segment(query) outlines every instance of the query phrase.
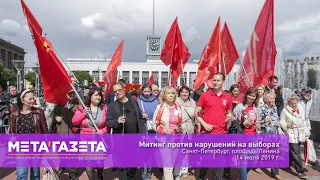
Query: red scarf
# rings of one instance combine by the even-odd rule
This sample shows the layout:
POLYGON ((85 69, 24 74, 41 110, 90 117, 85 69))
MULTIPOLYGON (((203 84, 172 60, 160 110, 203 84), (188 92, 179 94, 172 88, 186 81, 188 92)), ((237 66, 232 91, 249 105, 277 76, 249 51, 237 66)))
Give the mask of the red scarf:
MULTIPOLYGON (((161 104, 158 112, 156 117, 156 121, 155 123, 157 131, 162 134, 164 133, 164 126, 162 120, 161 122, 161 118, 163 114, 165 106, 162 104, 161 104)), ((181 106, 177 103, 174 104, 175 107, 175 111, 178 111, 178 125, 181 124, 182 120, 182 111, 181 106)), ((176 131, 173 133, 177 133, 176 131)))

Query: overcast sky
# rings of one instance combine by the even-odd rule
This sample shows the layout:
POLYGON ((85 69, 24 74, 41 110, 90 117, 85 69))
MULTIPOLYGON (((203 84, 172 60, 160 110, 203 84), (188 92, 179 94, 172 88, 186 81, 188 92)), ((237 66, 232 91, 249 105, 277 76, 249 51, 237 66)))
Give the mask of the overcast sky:
MULTIPOLYGON (((63 58, 110 58, 113 52, 122 39, 124 42, 123 61, 145 61, 146 47, 146 37, 152 34, 152 0, 26 0, 25 1, 63 58)), ((249 39, 263 4, 265 0, 155 0, 155 35, 162 36, 162 44, 172 23, 177 15, 181 32, 191 54, 190 60, 198 59, 212 32, 217 20, 220 14, 222 22, 227 22, 237 47, 239 51, 243 51, 247 48, 249 39)), ((319 56, 320 42, 320 14, 319 10, 320 0, 275 0, 275 38, 277 48, 282 48, 285 58, 302 58, 306 56, 319 56)), ((33 43, 23 15, 20 0, 0 0, 0 36, 25 49, 27 66, 33 66, 36 61, 36 50, 33 43)))

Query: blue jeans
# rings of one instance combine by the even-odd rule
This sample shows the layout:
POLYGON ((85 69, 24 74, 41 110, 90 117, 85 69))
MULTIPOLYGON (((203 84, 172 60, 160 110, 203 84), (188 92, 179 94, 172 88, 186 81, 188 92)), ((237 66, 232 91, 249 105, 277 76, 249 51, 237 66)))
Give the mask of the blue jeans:
POLYGON ((271 168, 271 173, 273 176, 278 175, 279 175, 279 168, 271 168))
POLYGON ((151 180, 151 168, 147 167, 149 168, 145 167, 143 168, 141 168, 141 177, 142 175, 141 179, 144 180, 151 180))
MULTIPOLYGON (((28 178, 28 170, 29 168, 16 168, 16 180, 27 180, 28 178)), ((40 168, 30 168, 30 176, 30 180, 40 180, 40 168)))
POLYGON ((240 174, 241 180, 247 180, 247 176, 248 172, 252 169, 250 168, 240 168, 240 174))
MULTIPOLYGON (((144 180, 151 180, 151 168, 149 167, 142 167, 140 168, 141 170, 141 179, 144 180)), ((148 134, 155 134, 156 132, 152 130, 147 131, 148 134)))

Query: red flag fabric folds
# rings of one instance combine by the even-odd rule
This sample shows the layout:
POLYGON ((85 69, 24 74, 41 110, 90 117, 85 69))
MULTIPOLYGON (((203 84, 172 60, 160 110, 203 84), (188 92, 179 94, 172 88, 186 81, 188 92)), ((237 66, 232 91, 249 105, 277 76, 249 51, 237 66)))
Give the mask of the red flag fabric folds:
POLYGON ((70 86, 71 81, 65 69, 62 65, 54 52, 50 41, 46 37, 42 35, 42 28, 33 15, 23 0, 21 0, 22 6, 23 11, 29 27, 31 32, 33 36, 34 43, 37 50, 39 61, 41 78, 45 101, 56 104, 65 104, 67 101, 67 94, 71 89, 71 84, 70 86))
POLYGON ((208 80, 213 78, 214 74, 218 72, 219 68, 219 63, 221 60, 221 48, 220 27, 220 18, 219 16, 217 23, 208 43, 205 47, 202 53, 199 63, 198 69, 194 86, 195 89, 197 89, 204 83, 208 80))
POLYGON ((239 84, 241 93, 243 93, 250 87, 255 87, 260 84, 267 82, 268 77, 274 74, 276 50, 274 39, 274 0, 266 0, 257 21, 253 32, 251 36, 250 43, 247 49, 243 60, 243 64, 244 68, 241 68, 241 71, 239 72, 237 81, 239 84), (246 74, 248 77, 247 79, 246 74))
POLYGON ((227 24, 226 22, 221 32, 221 40, 222 54, 221 63, 221 68, 220 72, 225 73, 223 74, 228 75, 232 69, 236 60, 239 58, 239 55, 232 37, 228 27, 227 24))
POLYGON ((154 84, 155 83, 154 80, 154 74, 152 74, 149 79, 148 84, 154 84))
POLYGON ((172 74, 173 80, 175 82, 183 71, 183 69, 188 60, 190 56, 190 54, 188 48, 184 43, 182 37, 178 24, 178 22, 177 18, 176 18, 171 27, 167 35, 164 43, 164 47, 162 50, 160 58, 164 63, 166 66, 170 64, 170 70, 172 74))
POLYGON ((114 53, 108 66, 107 70, 104 75, 104 80, 106 84, 105 85, 105 93, 111 92, 112 91, 112 87, 117 81, 118 70, 117 69, 121 64, 122 54, 124 41, 122 40, 121 42, 116 49, 114 53))

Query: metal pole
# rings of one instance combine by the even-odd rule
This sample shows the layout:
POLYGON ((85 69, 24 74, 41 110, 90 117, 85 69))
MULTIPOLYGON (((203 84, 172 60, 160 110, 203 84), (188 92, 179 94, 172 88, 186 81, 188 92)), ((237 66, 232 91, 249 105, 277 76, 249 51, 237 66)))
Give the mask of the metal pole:
POLYGON ((154 37, 155 25, 155 9, 154 0, 153 1, 153 35, 154 37))
POLYGON ((17 83, 17 88, 18 92, 20 92, 19 81, 19 76, 20 72, 17 68, 17 81, 16 79, 17 83))
MULTIPOLYGON (((224 57, 224 54, 222 57, 224 68, 224 72, 226 77, 227 76, 226 69, 226 65, 224 57)), ((226 85, 228 89, 228 81, 226 81, 226 85)))
POLYGON ((243 69, 247 78, 247 80, 250 86, 251 86, 251 84, 249 78, 245 69, 241 58, 240 57, 240 61, 243 69))

